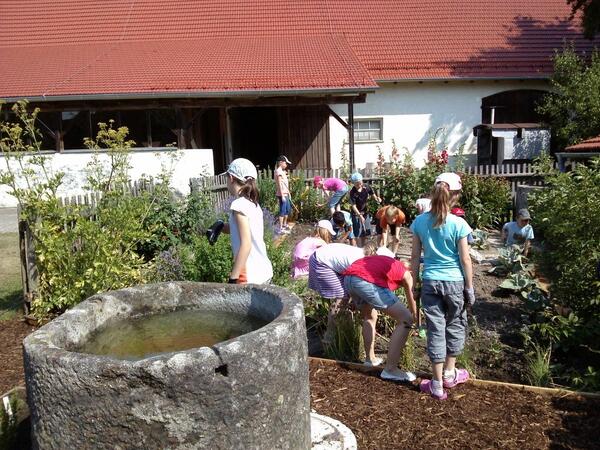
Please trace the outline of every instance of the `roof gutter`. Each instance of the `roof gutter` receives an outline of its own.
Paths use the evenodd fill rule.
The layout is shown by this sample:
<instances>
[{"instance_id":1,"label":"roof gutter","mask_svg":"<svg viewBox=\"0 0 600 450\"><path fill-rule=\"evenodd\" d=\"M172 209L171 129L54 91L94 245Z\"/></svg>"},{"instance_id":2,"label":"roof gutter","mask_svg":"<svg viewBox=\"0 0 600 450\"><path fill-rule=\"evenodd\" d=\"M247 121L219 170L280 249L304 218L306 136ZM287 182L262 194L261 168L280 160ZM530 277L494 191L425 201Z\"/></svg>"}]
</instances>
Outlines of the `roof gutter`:
<instances>
[{"instance_id":1,"label":"roof gutter","mask_svg":"<svg viewBox=\"0 0 600 450\"><path fill-rule=\"evenodd\" d=\"M9 97L0 98L7 102L13 102L24 99L33 102L58 101L110 100L131 100L154 99L180 99L189 98L193 99L216 98L270 97L302 96L309 97L317 97L325 95L334 95L349 96L366 93L372 93L380 87L377 86L366 88L341 88L319 89L309 88L305 89L283 90L254 90L232 91L215 91L211 92L199 91L167 92L159 91L140 93L89 94L69 95L52 95Z\"/></svg>"},{"instance_id":2,"label":"roof gutter","mask_svg":"<svg viewBox=\"0 0 600 450\"><path fill-rule=\"evenodd\" d=\"M417 78L387 79L374 79L378 83L392 83L425 82L437 82L442 81L446 82L453 81L497 81L512 80L545 81L549 80L550 76L521 76L509 77L505 76L501 77L475 77L453 78L448 77L430 78Z\"/></svg>"}]
</instances>

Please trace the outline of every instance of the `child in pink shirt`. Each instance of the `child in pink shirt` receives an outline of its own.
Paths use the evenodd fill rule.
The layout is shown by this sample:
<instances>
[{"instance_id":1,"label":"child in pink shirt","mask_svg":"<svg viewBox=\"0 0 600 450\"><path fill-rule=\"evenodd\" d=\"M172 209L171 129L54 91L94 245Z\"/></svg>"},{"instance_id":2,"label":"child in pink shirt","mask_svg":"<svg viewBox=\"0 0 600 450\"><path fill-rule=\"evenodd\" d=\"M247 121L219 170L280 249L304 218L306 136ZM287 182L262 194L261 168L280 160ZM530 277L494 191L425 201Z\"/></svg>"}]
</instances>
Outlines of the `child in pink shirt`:
<instances>
[{"instance_id":1,"label":"child in pink shirt","mask_svg":"<svg viewBox=\"0 0 600 450\"><path fill-rule=\"evenodd\" d=\"M314 235L307 237L298 243L293 252L292 275L294 279L299 278L303 276L307 276L309 272L309 258L318 248L331 242L331 237L335 235L331 222L326 220L322 220L318 222Z\"/></svg>"},{"instance_id":2,"label":"child in pink shirt","mask_svg":"<svg viewBox=\"0 0 600 450\"><path fill-rule=\"evenodd\" d=\"M319 176L315 176L313 181L315 189L322 189L327 197L327 206L329 207L331 215L336 211L340 210L342 201L349 189L347 184L342 180L338 178L332 178L324 179ZM322 206L325 204L321 204L317 206Z\"/></svg>"}]
</instances>

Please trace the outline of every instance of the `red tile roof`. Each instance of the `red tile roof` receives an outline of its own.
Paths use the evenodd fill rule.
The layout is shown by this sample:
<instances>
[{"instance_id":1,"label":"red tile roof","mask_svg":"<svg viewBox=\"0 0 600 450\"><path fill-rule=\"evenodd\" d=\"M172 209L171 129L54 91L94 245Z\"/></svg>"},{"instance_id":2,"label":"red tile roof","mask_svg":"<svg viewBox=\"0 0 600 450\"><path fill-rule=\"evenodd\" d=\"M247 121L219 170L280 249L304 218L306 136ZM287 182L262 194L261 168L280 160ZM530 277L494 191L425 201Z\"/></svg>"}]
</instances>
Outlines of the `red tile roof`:
<instances>
[{"instance_id":1,"label":"red tile roof","mask_svg":"<svg viewBox=\"0 0 600 450\"><path fill-rule=\"evenodd\" d=\"M565 152L595 152L600 151L600 134L599 136L585 140L578 144L572 145L565 148Z\"/></svg>"},{"instance_id":2,"label":"red tile roof","mask_svg":"<svg viewBox=\"0 0 600 450\"><path fill-rule=\"evenodd\" d=\"M589 51L593 43L581 37L577 19L569 21L570 8L564 0L504 0L500 2L484 0L179 0L1 0L0 8L0 96L118 93L180 92L193 93L254 90L275 91L314 89L368 89L374 86L373 80L508 78L546 78L551 71L554 49L562 47L564 40L574 41L578 49Z\"/></svg>"}]
</instances>

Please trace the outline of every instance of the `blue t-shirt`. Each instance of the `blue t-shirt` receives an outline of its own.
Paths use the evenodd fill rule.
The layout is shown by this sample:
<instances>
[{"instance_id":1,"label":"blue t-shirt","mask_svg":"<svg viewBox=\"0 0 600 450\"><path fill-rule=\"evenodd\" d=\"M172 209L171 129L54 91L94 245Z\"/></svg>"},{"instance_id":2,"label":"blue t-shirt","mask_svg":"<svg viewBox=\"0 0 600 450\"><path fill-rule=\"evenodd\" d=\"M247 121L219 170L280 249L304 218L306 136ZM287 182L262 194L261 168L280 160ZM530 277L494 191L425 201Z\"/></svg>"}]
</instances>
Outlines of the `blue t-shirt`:
<instances>
[{"instance_id":1,"label":"blue t-shirt","mask_svg":"<svg viewBox=\"0 0 600 450\"><path fill-rule=\"evenodd\" d=\"M506 223L503 227L503 231L507 231L507 240L506 245L511 245L515 244L522 245L524 244L526 240L530 240L534 239L534 235L532 225L528 224L523 227L519 227L516 221Z\"/></svg>"},{"instance_id":2,"label":"blue t-shirt","mask_svg":"<svg viewBox=\"0 0 600 450\"><path fill-rule=\"evenodd\" d=\"M465 220L452 214L448 214L445 223L437 229L433 227L435 219L431 212L426 212L416 217L409 229L421 240L424 258L423 279L446 281L460 281L464 279L458 248L459 239L466 237L472 230Z\"/></svg>"}]
</instances>

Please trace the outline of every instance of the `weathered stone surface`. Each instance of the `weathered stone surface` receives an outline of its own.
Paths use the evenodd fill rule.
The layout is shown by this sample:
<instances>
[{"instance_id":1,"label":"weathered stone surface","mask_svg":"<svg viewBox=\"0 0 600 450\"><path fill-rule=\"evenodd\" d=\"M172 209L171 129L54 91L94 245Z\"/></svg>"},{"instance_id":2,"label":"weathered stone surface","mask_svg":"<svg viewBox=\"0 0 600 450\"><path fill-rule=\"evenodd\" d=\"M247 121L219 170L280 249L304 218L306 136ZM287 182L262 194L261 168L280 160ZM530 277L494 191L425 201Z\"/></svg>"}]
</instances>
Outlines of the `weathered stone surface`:
<instances>
[{"instance_id":1,"label":"weathered stone surface","mask_svg":"<svg viewBox=\"0 0 600 450\"><path fill-rule=\"evenodd\" d=\"M31 416L34 447L43 449L90 448L255 449L308 449L311 445L306 333L302 303L299 298L283 289L269 286L243 286L181 282L141 286L97 295L87 300L26 338L24 344L26 380ZM193 308L250 314L271 322L260 329L214 346L170 353L136 361L128 361L74 352L93 331L113 321L142 314L169 311L181 308Z\"/></svg>"}]
</instances>

